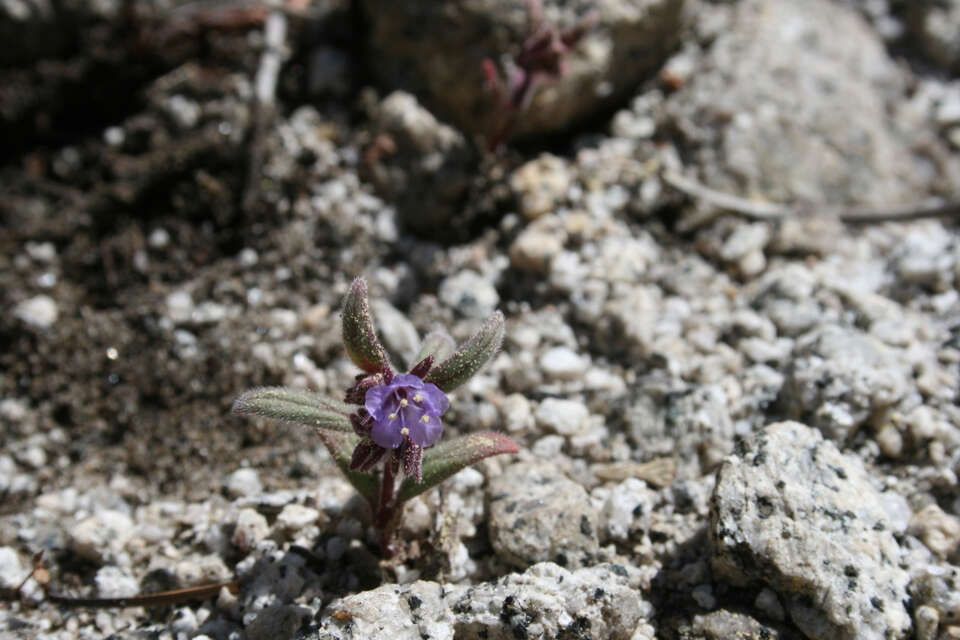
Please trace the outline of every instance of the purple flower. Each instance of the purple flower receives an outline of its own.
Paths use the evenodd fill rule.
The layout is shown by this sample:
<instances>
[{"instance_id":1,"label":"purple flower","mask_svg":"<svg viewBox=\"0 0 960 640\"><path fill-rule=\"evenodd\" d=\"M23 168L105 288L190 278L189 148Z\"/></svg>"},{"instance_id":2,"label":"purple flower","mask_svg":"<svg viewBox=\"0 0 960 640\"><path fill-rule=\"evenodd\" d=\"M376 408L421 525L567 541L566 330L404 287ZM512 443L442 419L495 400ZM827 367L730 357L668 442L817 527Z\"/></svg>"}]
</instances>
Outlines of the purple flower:
<instances>
[{"instance_id":1,"label":"purple flower","mask_svg":"<svg viewBox=\"0 0 960 640\"><path fill-rule=\"evenodd\" d=\"M449 408L449 399L435 384L424 382L420 377L410 374L400 374L393 377L390 383L375 386L367 390L364 405L373 421L370 437L377 445L386 449L396 449L407 439L419 447L429 447L439 439L443 428L441 417Z\"/></svg>"}]
</instances>

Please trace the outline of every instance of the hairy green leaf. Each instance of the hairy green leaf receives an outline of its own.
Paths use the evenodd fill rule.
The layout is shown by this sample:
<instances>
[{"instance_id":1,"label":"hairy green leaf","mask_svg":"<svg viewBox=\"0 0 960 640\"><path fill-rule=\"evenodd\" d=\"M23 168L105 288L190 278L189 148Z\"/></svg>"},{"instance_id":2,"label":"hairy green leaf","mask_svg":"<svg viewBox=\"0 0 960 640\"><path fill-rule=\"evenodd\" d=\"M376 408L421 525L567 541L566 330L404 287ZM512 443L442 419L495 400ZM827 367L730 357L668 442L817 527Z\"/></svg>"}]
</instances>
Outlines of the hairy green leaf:
<instances>
[{"instance_id":1,"label":"hairy green leaf","mask_svg":"<svg viewBox=\"0 0 960 640\"><path fill-rule=\"evenodd\" d=\"M318 432L323 443L332 456L338 467L347 479L353 486L373 507L376 503L379 482L375 474L370 473L349 471L349 467L354 450L360 442L360 437L353 433L322 431Z\"/></svg>"},{"instance_id":2,"label":"hairy green leaf","mask_svg":"<svg viewBox=\"0 0 960 640\"><path fill-rule=\"evenodd\" d=\"M464 468L485 458L500 454L517 453L518 447L516 443L506 436L493 432L485 432L448 440L424 451L422 481L418 483L412 478L407 478L400 487L397 502L402 503L435 486Z\"/></svg>"},{"instance_id":3,"label":"hairy green leaf","mask_svg":"<svg viewBox=\"0 0 960 640\"><path fill-rule=\"evenodd\" d=\"M361 278L355 278L345 299L342 314L342 327L344 344L351 360L359 367L368 373L389 370L389 361L385 351L376 335L368 300L366 282Z\"/></svg>"},{"instance_id":4,"label":"hairy green leaf","mask_svg":"<svg viewBox=\"0 0 960 640\"><path fill-rule=\"evenodd\" d=\"M462 384L476 373L496 354L502 344L505 328L505 321L502 313L497 311L487 319L481 329L462 345L448 358L432 368L424 379L427 382L431 382L445 392L449 392Z\"/></svg>"},{"instance_id":5,"label":"hairy green leaf","mask_svg":"<svg viewBox=\"0 0 960 640\"><path fill-rule=\"evenodd\" d=\"M427 357L432 356L434 363L442 362L452 354L456 346L452 337L447 332L437 329L432 331L425 336L420 349L413 361L413 365L419 363Z\"/></svg>"},{"instance_id":6,"label":"hairy green leaf","mask_svg":"<svg viewBox=\"0 0 960 640\"><path fill-rule=\"evenodd\" d=\"M352 432L349 415L355 408L342 402L308 391L279 387L254 388L239 396L233 404L233 412L240 414L252 414L313 427L319 430L330 430L344 432Z\"/></svg>"}]
</instances>

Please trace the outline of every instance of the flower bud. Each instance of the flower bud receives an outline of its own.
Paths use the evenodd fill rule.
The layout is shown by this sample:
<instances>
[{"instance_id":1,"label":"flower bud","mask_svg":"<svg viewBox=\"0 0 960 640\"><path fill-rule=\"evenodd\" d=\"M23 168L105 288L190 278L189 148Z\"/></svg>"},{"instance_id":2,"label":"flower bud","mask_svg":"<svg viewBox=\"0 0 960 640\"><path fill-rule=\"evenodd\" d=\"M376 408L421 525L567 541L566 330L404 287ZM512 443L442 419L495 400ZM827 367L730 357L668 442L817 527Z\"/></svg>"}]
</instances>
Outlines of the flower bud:
<instances>
[{"instance_id":1,"label":"flower bud","mask_svg":"<svg viewBox=\"0 0 960 640\"><path fill-rule=\"evenodd\" d=\"M366 282L361 278L355 278L346 297L342 314L344 343L349 356L356 365L368 373L390 371L390 366L385 350L376 336L368 302Z\"/></svg>"},{"instance_id":2,"label":"flower bud","mask_svg":"<svg viewBox=\"0 0 960 640\"><path fill-rule=\"evenodd\" d=\"M432 383L445 392L449 392L462 384L475 374L495 355L502 345L505 328L505 322L503 314L497 311L487 319L479 331L462 345L448 358L432 368L423 381Z\"/></svg>"}]
</instances>

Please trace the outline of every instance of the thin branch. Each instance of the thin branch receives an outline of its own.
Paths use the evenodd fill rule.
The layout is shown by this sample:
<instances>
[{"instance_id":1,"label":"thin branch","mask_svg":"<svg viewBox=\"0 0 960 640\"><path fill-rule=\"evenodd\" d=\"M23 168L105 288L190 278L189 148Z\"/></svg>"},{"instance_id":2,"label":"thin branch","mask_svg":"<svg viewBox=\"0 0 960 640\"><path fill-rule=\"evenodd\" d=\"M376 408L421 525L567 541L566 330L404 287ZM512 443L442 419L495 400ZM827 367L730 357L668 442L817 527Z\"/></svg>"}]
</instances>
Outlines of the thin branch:
<instances>
[{"instance_id":1,"label":"thin branch","mask_svg":"<svg viewBox=\"0 0 960 640\"><path fill-rule=\"evenodd\" d=\"M279 2L274 4L264 23L264 46L255 82L255 95L259 106L273 105L275 101L275 95L279 74L286 55L287 18Z\"/></svg>"},{"instance_id":2,"label":"thin branch","mask_svg":"<svg viewBox=\"0 0 960 640\"><path fill-rule=\"evenodd\" d=\"M931 199L918 204L871 208L867 207L824 207L816 211L810 206L794 207L773 203L754 201L713 189L704 185L673 170L664 170L661 174L662 178L668 185L690 197L704 202L720 209L739 214L750 219L772 221L794 216L808 215L812 214L824 217L835 218L845 223L858 224L914 220L923 218L960 216L960 201L946 201L939 199Z\"/></svg>"},{"instance_id":3,"label":"thin branch","mask_svg":"<svg viewBox=\"0 0 960 640\"><path fill-rule=\"evenodd\" d=\"M126 607L153 607L173 605L193 601L204 600L214 597L219 594L222 588L226 587L230 592L235 594L239 592L239 584L236 580L228 582L191 587L152 594L138 595L125 598L80 598L65 596L48 592L46 596L51 602L64 605L97 608Z\"/></svg>"},{"instance_id":4,"label":"thin branch","mask_svg":"<svg viewBox=\"0 0 960 640\"><path fill-rule=\"evenodd\" d=\"M274 119L276 110L275 99L279 75L283 64L287 56L287 17L279 0L274 0L272 7L264 22L264 47L254 82L254 115L250 146L250 159L248 167L247 180L242 203L244 210L251 211L255 204L259 195L260 175L265 154L267 132Z\"/></svg>"},{"instance_id":5,"label":"thin branch","mask_svg":"<svg viewBox=\"0 0 960 640\"><path fill-rule=\"evenodd\" d=\"M43 568L42 558L43 556L43 550L33 556L32 562L33 566L31 570L15 588L6 588L0 589L0 600L17 600L23 597L23 590L29 580L35 577L38 571ZM41 578L38 582L41 586L44 586L44 582Z\"/></svg>"},{"instance_id":6,"label":"thin branch","mask_svg":"<svg viewBox=\"0 0 960 640\"><path fill-rule=\"evenodd\" d=\"M665 169L661 174L664 181L673 188L697 200L703 201L717 208L737 213L751 219L762 220L773 220L786 217L790 214L790 210L778 204L753 201L719 191L708 187L675 171Z\"/></svg>"},{"instance_id":7,"label":"thin branch","mask_svg":"<svg viewBox=\"0 0 960 640\"><path fill-rule=\"evenodd\" d=\"M89 598L75 597L52 593L50 586L50 574L43 561L43 550L34 555L32 569L16 588L0 590L0 600L14 600L22 597L22 589L32 577L42 589L47 600L60 605L99 608L124 607L154 607L171 605L211 598L219 594L222 588L226 588L233 594L239 593L240 585L237 580L227 582L190 587L151 594L144 594L122 598Z\"/></svg>"},{"instance_id":8,"label":"thin branch","mask_svg":"<svg viewBox=\"0 0 960 640\"><path fill-rule=\"evenodd\" d=\"M842 221L848 223L876 223L892 221L906 221L927 218L960 216L960 201L947 201L937 198L933 198L921 203L881 208L855 208L837 209L834 214Z\"/></svg>"}]
</instances>

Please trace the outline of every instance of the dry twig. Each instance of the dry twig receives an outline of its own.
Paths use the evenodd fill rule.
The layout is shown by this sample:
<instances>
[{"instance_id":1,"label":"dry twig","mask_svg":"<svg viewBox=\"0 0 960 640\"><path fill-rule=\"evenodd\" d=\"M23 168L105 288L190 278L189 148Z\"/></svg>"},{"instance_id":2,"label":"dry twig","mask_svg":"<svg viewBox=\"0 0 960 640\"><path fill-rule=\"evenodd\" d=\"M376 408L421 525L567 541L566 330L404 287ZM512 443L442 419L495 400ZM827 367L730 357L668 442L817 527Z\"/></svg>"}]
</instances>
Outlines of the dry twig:
<instances>
[{"instance_id":1,"label":"dry twig","mask_svg":"<svg viewBox=\"0 0 960 640\"><path fill-rule=\"evenodd\" d=\"M54 603L69 606L100 608L123 607L153 607L173 605L193 601L200 601L216 597L224 587L234 594L239 593L239 584L236 580L229 582L197 586L151 594L138 595L125 598L79 598L50 593L46 594L47 599Z\"/></svg>"},{"instance_id":2,"label":"dry twig","mask_svg":"<svg viewBox=\"0 0 960 640\"><path fill-rule=\"evenodd\" d=\"M813 215L835 218L845 223L856 224L904 221L935 217L949 217L960 216L960 201L946 201L935 198L917 204L888 207L825 207L814 209L810 206L800 207L792 207L784 205L750 200L710 188L673 170L666 169L661 174L662 178L668 185L692 198L706 203L720 209L735 213L754 220L778 220L796 216Z\"/></svg>"},{"instance_id":3,"label":"dry twig","mask_svg":"<svg viewBox=\"0 0 960 640\"><path fill-rule=\"evenodd\" d=\"M267 132L273 121L276 113L275 98L279 75L284 61L287 56L287 16L280 1L275 1L264 23L264 46L254 84L254 118L250 146L250 158L245 191L242 204L245 211L250 211L254 207L259 193L260 174L264 158Z\"/></svg>"},{"instance_id":4,"label":"dry twig","mask_svg":"<svg viewBox=\"0 0 960 640\"><path fill-rule=\"evenodd\" d=\"M23 588L32 577L43 590L45 599L59 605L98 608L125 607L152 607L172 605L193 601L204 600L217 596L223 588L227 588L232 594L239 593L239 582L235 580L227 582L190 587L151 594L144 594L122 598L84 598L52 593L50 585L51 577L43 561L43 551L34 555L32 569L16 588L3 590L0 594L0 600L15 600L21 598Z\"/></svg>"}]
</instances>

